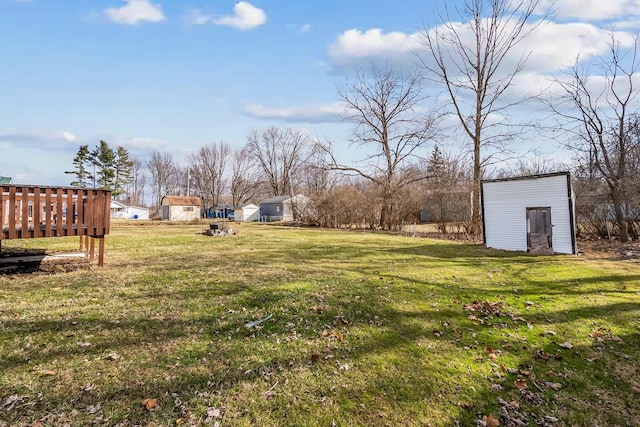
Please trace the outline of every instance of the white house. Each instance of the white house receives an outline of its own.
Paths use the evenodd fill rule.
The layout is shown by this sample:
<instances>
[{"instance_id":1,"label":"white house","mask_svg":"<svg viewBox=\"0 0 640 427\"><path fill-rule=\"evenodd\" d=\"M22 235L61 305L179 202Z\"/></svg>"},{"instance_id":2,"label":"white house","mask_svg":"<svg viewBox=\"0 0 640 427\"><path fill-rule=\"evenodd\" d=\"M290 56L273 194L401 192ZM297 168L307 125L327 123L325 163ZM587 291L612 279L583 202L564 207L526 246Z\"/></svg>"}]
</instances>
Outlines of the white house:
<instances>
[{"instance_id":1,"label":"white house","mask_svg":"<svg viewBox=\"0 0 640 427\"><path fill-rule=\"evenodd\" d=\"M252 204L248 204L235 210L234 217L235 221L245 221L243 222L258 221L260 218L260 209L258 205Z\"/></svg>"},{"instance_id":2,"label":"white house","mask_svg":"<svg viewBox=\"0 0 640 427\"><path fill-rule=\"evenodd\" d=\"M113 218L138 219L142 220L149 219L149 208L136 206L128 205L116 200L112 200L110 207L110 217Z\"/></svg>"},{"instance_id":3,"label":"white house","mask_svg":"<svg viewBox=\"0 0 640 427\"><path fill-rule=\"evenodd\" d=\"M162 217L163 220L178 221L191 221L200 219L202 204L200 198L196 197L178 196L170 196L166 195L161 199Z\"/></svg>"},{"instance_id":4,"label":"white house","mask_svg":"<svg viewBox=\"0 0 640 427\"><path fill-rule=\"evenodd\" d=\"M539 175L482 181L482 205L484 240L487 247L507 250L528 251L534 253L556 253L577 254L576 242L574 201L569 171Z\"/></svg>"}]
</instances>

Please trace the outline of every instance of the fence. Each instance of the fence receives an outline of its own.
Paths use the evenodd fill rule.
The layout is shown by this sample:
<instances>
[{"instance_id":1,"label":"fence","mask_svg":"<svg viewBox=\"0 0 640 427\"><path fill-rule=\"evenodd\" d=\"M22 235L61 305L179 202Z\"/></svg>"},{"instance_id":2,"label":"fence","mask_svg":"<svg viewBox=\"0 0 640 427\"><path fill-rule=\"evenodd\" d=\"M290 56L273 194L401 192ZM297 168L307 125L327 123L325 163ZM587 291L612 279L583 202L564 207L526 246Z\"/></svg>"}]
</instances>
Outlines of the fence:
<instances>
[{"instance_id":1,"label":"fence","mask_svg":"<svg viewBox=\"0 0 640 427\"><path fill-rule=\"evenodd\" d=\"M86 250L91 262L94 257L94 243L97 238L99 243L98 265L102 266L104 259L104 236L109 233L110 207L111 194L109 190L17 185L0 185L0 222L2 229L0 240L76 236L80 236L80 249L83 249L83 236Z\"/></svg>"}]
</instances>

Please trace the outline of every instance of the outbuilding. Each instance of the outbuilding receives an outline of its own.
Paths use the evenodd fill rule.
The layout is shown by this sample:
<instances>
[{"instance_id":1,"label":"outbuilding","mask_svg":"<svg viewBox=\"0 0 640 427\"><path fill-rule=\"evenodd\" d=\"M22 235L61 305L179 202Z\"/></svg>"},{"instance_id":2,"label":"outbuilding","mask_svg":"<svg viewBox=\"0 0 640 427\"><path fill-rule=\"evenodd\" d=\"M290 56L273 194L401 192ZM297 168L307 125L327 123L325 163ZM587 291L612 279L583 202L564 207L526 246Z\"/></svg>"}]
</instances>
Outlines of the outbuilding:
<instances>
[{"instance_id":1,"label":"outbuilding","mask_svg":"<svg viewBox=\"0 0 640 427\"><path fill-rule=\"evenodd\" d=\"M197 197L181 196L171 196L167 195L161 199L162 217L163 220L178 221L189 221L198 220L200 217L202 204L201 199Z\"/></svg>"},{"instance_id":2,"label":"outbuilding","mask_svg":"<svg viewBox=\"0 0 640 427\"><path fill-rule=\"evenodd\" d=\"M577 254L576 241L574 201L569 171L554 173L502 179L486 180L481 182L484 243L488 247L507 250L525 251L533 253L554 253Z\"/></svg>"},{"instance_id":3,"label":"outbuilding","mask_svg":"<svg viewBox=\"0 0 640 427\"><path fill-rule=\"evenodd\" d=\"M128 219L149 220L149 208L130 205L120 202L121 201L112 200L110 206L111 218L123 218Z\"/></svg>"},{"instance_id":4,"label":"outbuilding","mask_svg":"<svg viewBox=\"0 0 640 427\"><path fill-rule=\"evenodd\" d=\"M235 210L234 216L235 221L245 222L256 221L260 220L260 207L254 204L248 204L236 209Z\"/></svg>"},{"instance_id":5,"label":"outbuilding","mask_svg":"<svg viewBox=\"0 0 640 427\"><path fill-rule=\"evenodd\" d=\"M260 202L260 212L261 220L268 222L275 221L292 221L294 218L294 212L300 213L307 209L311 202L310 199L303 195L297 195L295 196L277 196Z\"/></svg>"}]
</instances>

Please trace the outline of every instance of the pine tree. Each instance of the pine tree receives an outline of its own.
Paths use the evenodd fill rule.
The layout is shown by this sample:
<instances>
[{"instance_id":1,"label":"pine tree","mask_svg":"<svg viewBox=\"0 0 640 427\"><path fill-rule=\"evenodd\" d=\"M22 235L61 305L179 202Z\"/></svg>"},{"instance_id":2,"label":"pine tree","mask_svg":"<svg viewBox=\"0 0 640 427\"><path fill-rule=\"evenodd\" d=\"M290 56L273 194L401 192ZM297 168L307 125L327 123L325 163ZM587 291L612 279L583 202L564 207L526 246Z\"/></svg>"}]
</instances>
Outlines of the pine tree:
<instances>
[{"instance_id":1,"label":"pine tree","mask_svg":"<svg viewBox=\"0 0 640 427\"><path fill-rule=\"evenodd\" d=\"M121 146L118 146L115 153L114 172L115 176L112 194L115 199L118 196L126 193L125 187L132 181L133 163L129 156L128 150Z\"/></svg>"},{"instance_id":2,"label":"pine tree","mask_svg":"<svg viewBox=\"0 0 640 427\"><path fill-rule=\"evenodd\" d=\"M65 174L71 174L76 176L76 180L71 182L71 185L75 187L86 188L94 178L91 172L92 162L92 156L87 145L81 145L73 161L73 163L75 170L71 171L65 171Z\"/></svg>"},{"instance_id":3,"label":"pine tree","mask_svg":"<svg viewBox=\"0 0 640 427\"><path fill-rule=\"evenodd\" d=\"M435 184L440 183L446 178L445 176L446 168L444 156L438 146L435 146L432 152L431 156L428 161L427 168L427 172L429 176L431 182Z\"/></svg>"},{"instance_id":4,"label":"pine tree","mask_svg":"<svg viewBox=\"0 0 640 427\"><path fill-rule=\"evenodd\" d=\"M101 140L99 144L91 153L94 162L97 169L96 174L96 182L99 187L114 191L115 187L115 168L116 154L106 141Z\"/></svg>"}]
</instances>

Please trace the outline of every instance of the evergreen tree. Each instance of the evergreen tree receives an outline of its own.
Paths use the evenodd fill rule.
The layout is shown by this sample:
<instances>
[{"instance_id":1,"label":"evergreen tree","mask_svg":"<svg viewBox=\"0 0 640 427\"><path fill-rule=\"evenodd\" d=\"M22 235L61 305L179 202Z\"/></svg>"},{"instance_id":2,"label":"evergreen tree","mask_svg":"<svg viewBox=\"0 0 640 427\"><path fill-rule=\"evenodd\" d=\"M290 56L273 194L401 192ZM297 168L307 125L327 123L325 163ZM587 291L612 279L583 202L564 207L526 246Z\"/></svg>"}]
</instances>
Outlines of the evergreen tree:
<instances>
[{"instance_id":1,"label":"evergreen tree","mask_svg":"<svg viewBox=\"0 0 640 427\"><path fill-rule=\"evenodd\" d=\"M438 146L435 146L429 159L427 165L427 173L431 182L434 183L439 183L444 180L445 170L446 168L444 156Z\"/></svg>"},{"instance_id":2,"label":"evergreen tree","mask_svg":"<svg viewBox=\"0 0 640 427\"><path fill-rule=\"evenodd\" d=\"M105 141L101 140L99 144L91 153L94 162L97 169L96 174L96 184L101 188L105 188L114 191L115 187L115 171L116 153Z\"/></svg>"},{"instance_id":3,"label":"evergreen tree","mask_svg":"<svg viewBox=\"0 0 640 427\"><path fill-rule=\"evenodd\" d=\"M121 146L118 146L115 153L114 172L115 176L114 183L114 187L111 195L115 198L118 196L126 193L125 187L132 181L133 166L134 162L130 159L128 150Z\"/></svg>"},{"instance_id":4,"label":"evergreen tree","mask_svg":"<svg viewBox=\"0 0 640 427\"><path fill-rule=\"evenodd\" d=\"M91 172L91 168L93 165L92 156L87 145L81 145L73 160L74 170L72 171L65 171L65 174L71 174L76 176L76 180L71 182L71 185L75 187L86 188L91 183L94 178Z\"/></svg>"}]
</instances>

